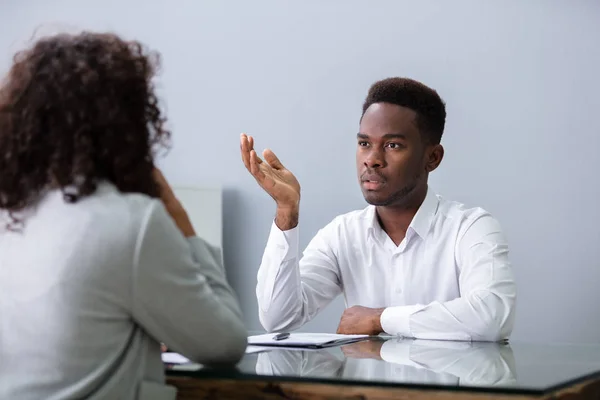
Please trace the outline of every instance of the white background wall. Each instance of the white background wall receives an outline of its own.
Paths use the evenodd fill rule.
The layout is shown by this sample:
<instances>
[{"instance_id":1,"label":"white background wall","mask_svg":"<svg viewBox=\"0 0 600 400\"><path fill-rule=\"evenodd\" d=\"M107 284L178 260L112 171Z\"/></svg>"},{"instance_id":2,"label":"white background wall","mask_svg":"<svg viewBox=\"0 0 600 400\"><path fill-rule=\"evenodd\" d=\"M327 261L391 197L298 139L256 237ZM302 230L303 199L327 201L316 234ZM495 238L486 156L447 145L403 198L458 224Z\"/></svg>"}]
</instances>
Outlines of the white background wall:
<instances>
[{"instance_id":1,"label":"white background wall","mask_svg":"<svg viewBox=\"0 0 600 400\"><path fill-rule=\"evenodd\" d=\"M256 273L275 208L271 199L258 188L241 163L237 141L242 130L255 135L260 150L269 145L302 183L301 245L306 245L311 236L337 214L364 206L354 172L355 137L362 101L371 82L389 76L410 76L436 88L447 102L446 157L439 170L431 176L432 187L446 197L488 209L500 219L510 239L519 292L515 340L600 342L600 227L599 194L600 96L600 2L593 0L466 1L330 0L281 1L82 0L0 0L0 70L8 68L12 54L40 24L62 24L96 30L110 30L141 40L162 53L165 67L160 82L174 132L174 148L160 164L173 184L224 186L224 249L229 278L239 294L249 329L259 329L255 293ZM334 331L344 305L338 300L304 329L316 331Z\"/></svg>"}]
</instances>

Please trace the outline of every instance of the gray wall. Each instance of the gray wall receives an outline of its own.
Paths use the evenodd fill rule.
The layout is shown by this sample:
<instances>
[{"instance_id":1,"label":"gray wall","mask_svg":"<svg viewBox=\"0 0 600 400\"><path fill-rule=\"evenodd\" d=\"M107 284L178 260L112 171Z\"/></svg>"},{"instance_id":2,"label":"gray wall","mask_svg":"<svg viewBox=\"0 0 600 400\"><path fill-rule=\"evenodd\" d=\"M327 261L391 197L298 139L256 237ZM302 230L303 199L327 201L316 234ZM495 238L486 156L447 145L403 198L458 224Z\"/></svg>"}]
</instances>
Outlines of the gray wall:
<instances>
[{"instance_id":1,"label":"gray wall","mask_svg":"<svg viewBox=\"0 0 600 400\"><path fill-rule=\"evenodd\" d=\"M65 23L79 28L108 29L144 41L164 55L164 72L159 80L174 130L174 148L161 163L168 178L177 184L220 184L225 188L224 217L225 252L229 278L239 294L249 329L259 329L255 293L256 273L275 209L271 199L258 188L241 163L237 143L242 130L255 135L260 150L269 145L298 177L302 185L301 243L304 247L313 234L337 214L365 206L355 179L354 160L355 138L362 99L373 80L398 75L414 77L437 89L447 102L446 159L430 179L434 189L446 197L486 208L498 216L510 238L519 291L515 340L600 342L600 262L600 225L598 168L600 89L600 2L596 1L445 1L290 1L272 0L240 1L128 0L77 1L5 0L0 2L0 68L8 67L11 54L41 24ZM341 298L303 329L315 331L334 331L343 307Z\"/></svg>"}]
</instances>

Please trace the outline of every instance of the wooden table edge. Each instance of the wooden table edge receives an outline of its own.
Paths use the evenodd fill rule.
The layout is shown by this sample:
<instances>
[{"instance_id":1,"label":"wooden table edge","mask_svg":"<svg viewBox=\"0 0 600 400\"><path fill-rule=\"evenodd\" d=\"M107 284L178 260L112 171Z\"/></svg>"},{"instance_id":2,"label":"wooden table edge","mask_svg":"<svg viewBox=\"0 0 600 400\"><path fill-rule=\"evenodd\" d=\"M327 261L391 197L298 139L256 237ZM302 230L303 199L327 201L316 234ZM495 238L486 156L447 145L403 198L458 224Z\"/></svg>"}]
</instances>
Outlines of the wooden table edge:
<instances>
[{"instance_id":1,"label":"wooden table edge","mask_svg":"<svg viewBox=\"0 0 600 400\"><path fill-rule=\"evenodd\" d=\"M474 391L467 388L454 388L447 390L437 387L428 388L404 386L384 386L362 385L356 382L348 382L348 384L337 384L325 382L315 382L287 380L281 378L271 379L264 377L257 379L240 379L209 377L167 376L167 383L179 389L177 399L185 400L198 399L296 399L300 400L309 399L314 400L347 399L381 400L385 399L448 400L462 399L467 400L528 400L532 399L553 400L559 400L600 399L600 376L595 376L573 385L551 393L538 395L532 394Z\"/></svg>"}]
</instances>

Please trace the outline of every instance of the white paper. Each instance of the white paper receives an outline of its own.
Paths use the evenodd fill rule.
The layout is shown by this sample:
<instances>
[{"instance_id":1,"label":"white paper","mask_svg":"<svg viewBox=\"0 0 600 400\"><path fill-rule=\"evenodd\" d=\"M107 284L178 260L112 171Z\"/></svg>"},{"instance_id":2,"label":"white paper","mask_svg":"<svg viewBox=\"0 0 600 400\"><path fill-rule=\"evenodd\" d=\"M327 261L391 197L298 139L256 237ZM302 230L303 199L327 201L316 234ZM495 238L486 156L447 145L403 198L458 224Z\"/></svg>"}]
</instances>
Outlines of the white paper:
<instances>
[{"instance_id":1,"label":"white paper","mask_svg":"<svg viewBox=\"0 0 600 400\"><path fill-rule=\"evenodd\" d=\"M246 354L250 354L273 350L273 347L271 346L264 346L248 345L245 351Z\"/></svg>"},{"instance_id":2,"label":"white paper","mask_svg":"<svg viewBox=\"0 0 600 400\"><path fill-rule=\"evenodd\" d=\"M175 364L171 365L170 370L177 371L195 371L199 370L204 367L200 364L194 363L186 363L182 364Z\"/></svg>"},{"instance_id":3,"label":"white paper","mask_svg":"<svg viewBox=\"0 0 600 400\"><path fill-rule=\"evenodd\" d=\"M163 363L174 364L181 364L190 363L191 361L185 357L180 354L172 352L165 352L163 353L162 354L162 359Z\"/></svg>"},{"instance_id":4,"label":"white paper","mask_svg":"<svg viewBox=\"0 0 600 400\"><path fill-rule=\"evenodd\" d=\"M287 339L279 340L275 340L274 337L278 333L268 333L270 334L255 335L248 338L248 345L265 346L277 346L296 347L317 346L341 344L348 342L354 341L369 337L369 335L348 335L319 333L291 333Z\"/></svg>"},{"instance_id":5,"label":"white paper","mask_svg":"<svg viewBox=\"0 0 600 400\"><path fill-rule=\"evenodd\" d=\"M288 347L278 346L267 346L249 345L246 350L246 354L254 354L276 350L296 351L311 352L316 352L323 349L315 348L303 347L295 346L297 347L292 346Z\"/></svg>"}]
</instances>

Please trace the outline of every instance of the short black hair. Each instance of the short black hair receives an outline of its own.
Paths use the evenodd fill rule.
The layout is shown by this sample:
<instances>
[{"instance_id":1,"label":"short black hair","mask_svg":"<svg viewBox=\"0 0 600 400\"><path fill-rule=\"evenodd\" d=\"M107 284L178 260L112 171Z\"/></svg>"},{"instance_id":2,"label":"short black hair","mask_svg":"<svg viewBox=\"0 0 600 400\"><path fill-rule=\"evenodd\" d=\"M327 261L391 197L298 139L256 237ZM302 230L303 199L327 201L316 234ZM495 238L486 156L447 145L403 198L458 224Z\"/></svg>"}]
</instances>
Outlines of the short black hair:
<instances>
[{"instance_id":1,"label":"short black hair","mask_svg":"<svg viewBox=\"0 0 600 400\"><path fill-rule=\"evenodd\" d=\"M445 104L436 91L417 81L408 78L396 77L392 77L375 82L370 88L363 105L362 116L370 106L375 103L388 103L393 104L411 109L417 113L417 126L426 139L431 143L436 144L440 143L445 124L446 115Z\"/></svg>"}]
</instances>

